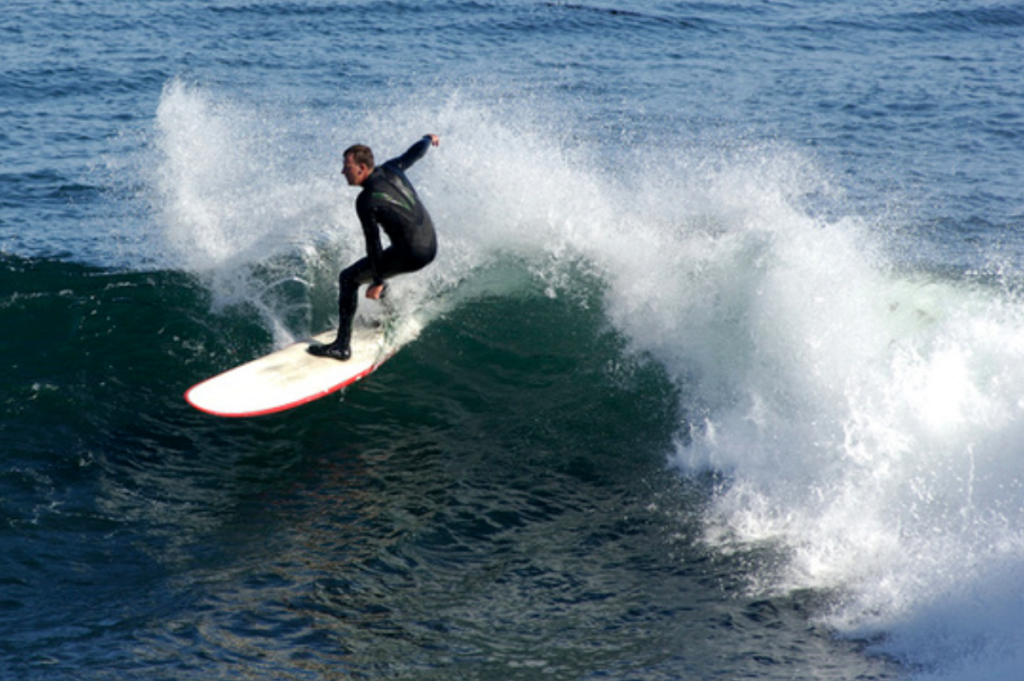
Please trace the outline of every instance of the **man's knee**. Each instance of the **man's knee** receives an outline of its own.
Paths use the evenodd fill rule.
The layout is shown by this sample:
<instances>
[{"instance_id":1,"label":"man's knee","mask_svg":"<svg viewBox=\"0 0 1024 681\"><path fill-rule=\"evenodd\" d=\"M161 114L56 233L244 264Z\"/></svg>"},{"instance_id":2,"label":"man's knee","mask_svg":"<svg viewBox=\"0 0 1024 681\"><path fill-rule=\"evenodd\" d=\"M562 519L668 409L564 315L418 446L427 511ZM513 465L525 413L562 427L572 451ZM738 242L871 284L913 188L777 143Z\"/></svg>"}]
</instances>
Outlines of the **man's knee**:
<instances>
[{"instance_id":1,"label":"man's knee","mask_svg":"<svg viewBox=\"0 0 1024 681\"><path fill-rule=\"evenodd\" d=\"M339 278L339 285L341 289L347 289L357 287L371 279L373 275L368 275L364 268L357 263L341 271Z\"/></svg>"}]
</instances>

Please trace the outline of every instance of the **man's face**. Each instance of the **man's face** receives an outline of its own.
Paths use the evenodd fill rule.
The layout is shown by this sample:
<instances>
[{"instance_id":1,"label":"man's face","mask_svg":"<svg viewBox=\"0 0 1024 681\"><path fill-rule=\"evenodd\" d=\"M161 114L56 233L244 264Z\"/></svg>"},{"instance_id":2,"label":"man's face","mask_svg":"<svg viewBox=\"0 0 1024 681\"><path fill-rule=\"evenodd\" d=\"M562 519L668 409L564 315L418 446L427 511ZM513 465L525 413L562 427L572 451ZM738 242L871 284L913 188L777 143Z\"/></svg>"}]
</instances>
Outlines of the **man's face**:
<instances>
[{"instance_id":1,"label":"man's face","mask_svg":"<svg viewBox=\"0 0 1024 681\"><path fill-rule=\"evenodd\" d=\"M361 185L366 178L370 173L368 166L361 164L356 164L353 159L352 155L345 156L342 172L350 186Z\"/></svg>"}]
</instances>

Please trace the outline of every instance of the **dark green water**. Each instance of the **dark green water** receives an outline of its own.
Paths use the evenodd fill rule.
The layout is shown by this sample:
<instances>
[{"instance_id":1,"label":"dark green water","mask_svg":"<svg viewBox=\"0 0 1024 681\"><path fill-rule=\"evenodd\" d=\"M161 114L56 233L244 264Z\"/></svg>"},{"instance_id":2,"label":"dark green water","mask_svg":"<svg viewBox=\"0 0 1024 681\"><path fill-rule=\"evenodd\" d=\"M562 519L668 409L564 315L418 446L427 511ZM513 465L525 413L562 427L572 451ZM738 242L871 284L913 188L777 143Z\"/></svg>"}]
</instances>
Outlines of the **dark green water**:
<instances>
[{"instance_id":1,"label":"dark green water","mask_svg":"<svg viewBox=\"0 0 1024 681\"><path fill-rule=\"evenodd\" d=\"M700 517L714 482L683 479L665 468L681 418L677 391L656 364L631 356L594 310L594 295L555 300L528 289L512 296L473 296L435 322L368 381L292 412L249 420L224 420L193 411L180 396L192 382L270 348L270 336L241 309L214 314L197 280L177 273L110 273L59 262L4 258L2 285L19 288L0 308L5 355L20 358L3 376L2 393L4 591L0 618L13 635L1 647L5 666L24 678L438 678L673 678L747 669L764 678L792 678L791 654L819 678L837 664L836 678L849 678L851 664L884 677L884 663L868 661L811 624L802 599L759 600L746 595L746 575L771 562L771 553L720 556L701 546Z\"/></svg>"}]
</instances>

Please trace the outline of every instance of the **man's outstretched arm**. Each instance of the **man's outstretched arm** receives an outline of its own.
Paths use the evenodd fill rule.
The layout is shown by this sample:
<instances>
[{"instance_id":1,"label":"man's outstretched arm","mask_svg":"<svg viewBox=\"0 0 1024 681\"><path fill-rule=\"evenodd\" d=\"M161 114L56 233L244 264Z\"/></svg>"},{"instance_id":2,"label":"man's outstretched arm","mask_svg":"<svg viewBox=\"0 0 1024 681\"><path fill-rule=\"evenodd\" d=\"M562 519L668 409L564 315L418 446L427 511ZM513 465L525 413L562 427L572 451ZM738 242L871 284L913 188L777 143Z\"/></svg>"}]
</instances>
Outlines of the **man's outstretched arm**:
<instances>
[{"instance_id":1,"label":"man's outstretched arm","mask_svg":"<svg viewBox=\"0 0 1024 681\"><path fill-rule=\"evenodd\" d=\"M400 170L404 170L411 166L425 155L430 146L439 146L440 138L438 135L431 133L426 135L420 140L413 145L401 156L392 161Z\"/></svg>"}]
</instances>

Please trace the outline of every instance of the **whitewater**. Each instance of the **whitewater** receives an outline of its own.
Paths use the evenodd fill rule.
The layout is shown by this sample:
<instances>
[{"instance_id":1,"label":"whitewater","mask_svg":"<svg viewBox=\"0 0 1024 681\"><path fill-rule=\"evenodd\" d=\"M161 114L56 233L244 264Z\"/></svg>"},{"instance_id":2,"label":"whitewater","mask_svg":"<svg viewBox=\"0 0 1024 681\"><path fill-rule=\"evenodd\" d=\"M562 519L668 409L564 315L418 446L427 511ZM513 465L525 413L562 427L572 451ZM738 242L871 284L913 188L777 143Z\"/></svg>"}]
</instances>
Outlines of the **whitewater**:
<instances>
[{"instance_id":1,"label":"whitewater","mask_svg":"<svg viewBox=\"0 0 1024 681\"><path fill-rule=\"evenodd\" d=\"M456 91L436 109L389 107L407 130L443 129L445 148L425 162L419 189L445 230L440 262L415 283L397 280L406 309L429 317L443 314L461 283L498 262L515 262L528 276L491 279L471 295L514 295L516 286L540 286L549 297L573 296L582 275L598 279L606 323L627 340L627 351L654 358L680 388L680 425L668 464L684 476L712 470L719 475L703 541L722 551L745 545L769 546L780 558L748 586L752 591L773 594L812 589L837 595L821 618L843 636L878 641L870 650L938 669L980 663L986 678L1012 678L1022 663L1015 645L1024 632L1020 599L1024 500L1019 471L1024 385L1024 311L1015 272L969 272L954 279L910 261L886 232L886 216L840 215L846 198L828 172L787 144L684 145L668 156L656 148L629 150L610 173L602 144L571 144L558 136L565 121L536 120L534 104L500 115ZM186 268L207 274L221 303L264 300L265 280L252 277L253 266L284 256L303 261L302 268L324 268L323 255L296 244L327 243L332 265L358 257L357 226L341 184L331 179L344 132L399 151L406 139L391 130L391 120L283 121L279 112L250 109L176 80L164 89L157 119L156 195L168 248ZM286 328L287 310L264 309L282 344L307 330ZM300 157L308 149L329 150L319 158ZM252 151L284 149L284 158Z\"/></svg>"}]
</instances>

